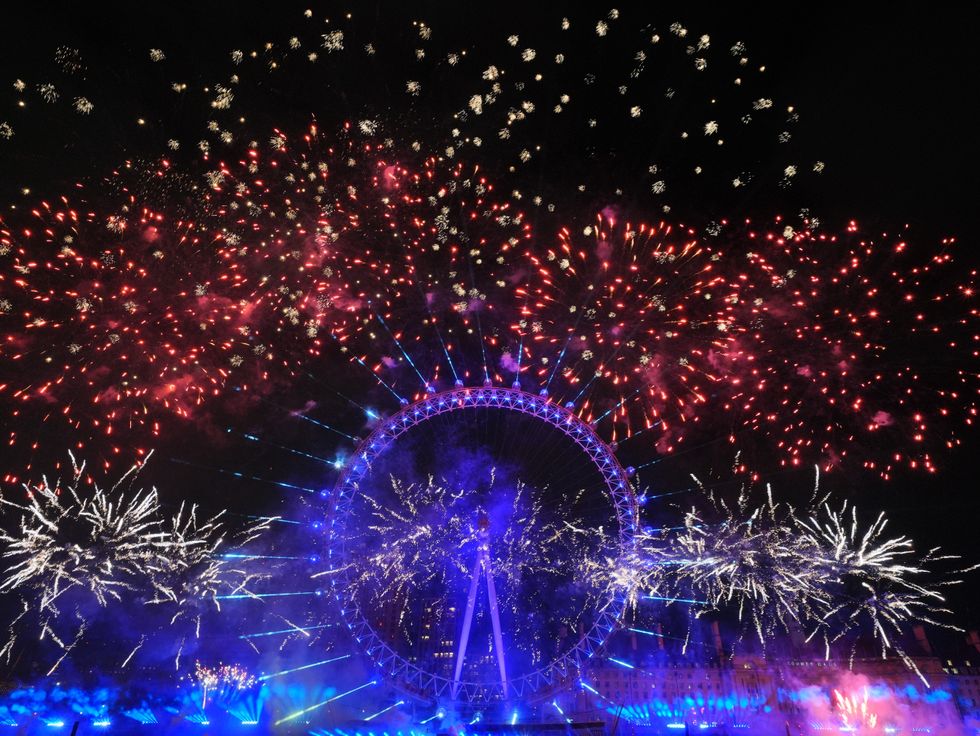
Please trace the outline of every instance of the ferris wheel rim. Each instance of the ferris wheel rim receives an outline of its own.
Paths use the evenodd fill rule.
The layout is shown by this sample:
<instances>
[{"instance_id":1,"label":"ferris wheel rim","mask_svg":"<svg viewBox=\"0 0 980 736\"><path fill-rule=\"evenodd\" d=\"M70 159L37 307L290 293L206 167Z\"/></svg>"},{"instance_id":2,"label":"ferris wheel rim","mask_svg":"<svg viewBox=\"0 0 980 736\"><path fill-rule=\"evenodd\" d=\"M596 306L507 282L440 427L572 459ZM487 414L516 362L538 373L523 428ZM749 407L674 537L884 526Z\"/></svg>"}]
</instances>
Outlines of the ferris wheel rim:
<instances>
[{"instance_id":1,"label":"ferris wheel rim","mask_svg":"<svg viewBox=\"0 0 980 736\"><path fill-rule=\"evenodd\" d=\"M588 457L603 479L605 490L615 510L618 527L618 548L621 556L632 549L639 526L638 502L627 471L619 462L612 447L600 438L594 427L577 416L571 408L557 404L545 396L532 394L519 388L485 387L479 388L458 387L447 391L430 393L418 401L408 404L378 424L368 436L359 442L334 486L331 496L331 515L328 531L327 555L330 568L337 571L330 579L332 593L346 627L364 652L398 688L422 699L438 699L447 695L451 689L462 693L466 701L474 705L501 701L507 688L514 695L535 700L552 692L558 678L563 681L577 672L607 641L625 612L633 591L623 588L615 589L595 611L595 619L587 632L568 650L547 664L531 672L508 678L506 690L503 683L462 681L429 672L401 656L373 628L353 595L344 534L352 501L360 491L359 483L371 473L371 464L407 431L440 415L470 409L497 409L515 412L538 419L573 441Z\"/></svg>"}]
</instances>

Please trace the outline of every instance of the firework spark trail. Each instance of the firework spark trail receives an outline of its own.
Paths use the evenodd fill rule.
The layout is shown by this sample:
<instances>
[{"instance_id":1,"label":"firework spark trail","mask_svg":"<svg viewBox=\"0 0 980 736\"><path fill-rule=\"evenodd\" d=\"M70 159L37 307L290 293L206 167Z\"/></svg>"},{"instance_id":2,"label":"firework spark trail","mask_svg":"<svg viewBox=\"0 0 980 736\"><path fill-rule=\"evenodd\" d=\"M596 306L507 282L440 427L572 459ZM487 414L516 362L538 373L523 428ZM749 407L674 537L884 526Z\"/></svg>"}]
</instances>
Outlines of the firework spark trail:
<instances>
[{"instance_id":1,"label":"firework spark trail","mask_svg":"<svg viewBox=\"0 0 980 736\"><path fill-rule=\"evenodd\" d=\"M139 642L127 656L120 666L123 670L143 645L145 643L146 637L145 635L141 635Z\"/></svg>"},{"instance_id":2,"label":"firework spark trail","mask_svg":"<svg viewBox=\"0 0 980 736\"><path fill-rule=\"evenodd\" d=\"M22 611L9 623L7 643L0 652L10 658L21 627L36 622L40 639L51 639L63 652L55 668L77 645L86 632L88 621L103 609L139 601L168 610L171 626L184 616L194 620L196 635L200 635L201 616L209 609L220 610L219 592L249 593L249 585L270 575L269 570L253 571L257 557L243 552L227 558L222 554L230 543L244 545L257 541L275 519L252 520L235 534L226 534L222 527L223 512L200 522L196 507L182 504L175 515L167 519L161 508L156 490L130 492L122 487L132 482L142 465L133 467L108 489L81 486L86 466L71 455L72 476L64 487L60 481L25 485L27 500L24 504L0 498L11 522L0 533L3 567L0 591L20 598ZM73 618L78 624L77 632L69 643L58 631ZM145 634L126 658L124 667L144 644Z\"/></svg>"},{"instance_id":3,"label":"firework spark trail","mask_svg":"<svg viewBox=\"0 0 980 736\"><path fill-rule=\"evenodd\" d=\"M76 647L82 639L87 628L86 623L82 621L79 626L74 638L68 645L61 644L63 652L48 671L45 676L51 676L58 668L61 664Z\"/></svg>"},{"instance_id":4,"label":"firework spark trail","mask_svg":"<svg viewBox=\"0 0 980 736\"><path fill-rule=\"evenodd\" d=\"M120 486L138 471L139 465L130 469L107 491L96 486L90 493L80 487L85 466L71 457L73 474L66 488L62 488L60 480L51 486L45 477L37 486L27 485L27 504L4 499L0 501L19 515L16 529L0 531L5 565L0 591L21 594L39 616L55 619L60 615L57 601L70 592L83 591L101 608L121 599L123 591L133 590L145 564L154 554L151 536L158 522L159 505L155 490L127 495Z\"/></svg>"},{"instance_id":5,"label":"firework spark trail","mask_svg":"<svg viewBox=\"0 0 980 736\"><path fill-rule=\"evenodd\" d=\"M744 485L733 505L701 487L704 504L688 509L682 529L643 534L638 538L637 575L640 587L668 605L689 604L694 619L710 611L729 611L749 625L763 646L778 632L802 632L809 640L821 638L829 659L833 643L848 642L852 663L857 645L866 635L876 642L881 655L895 654L925 682L922 674L900 642L913 624L925 623L956 630L948 621L942 588L961 582L961 576L976 567L945 570L956 558L933 549L920 555L910 538L886 536L887 519L882 512L869 524L862 524L857 509L845 501L838 510L819 492L819 479L808 505L801 509L775 502L768 485L763 503L755 504L751 489Z\"/></svg>"},{"instance_id":6,"label":"firework spark trail","mask_svg":"<svg viewBox=\"0 0 980 736\"><path fill-rule=\"evenodd\" d=\"M823 577L827 601L809 637L821 636L828 652L832 643L848 637L853 639L851 655L860 636L870 634L883 655L894 652L927 684L925 677L902 647L900 637L912 623L924 623L955 630L960 630L943 618L949 614L941 588L961 582L959 576L973 568L955 570L936 580L935 563L956 560L954 556L940 554L937 547L920 554L909 537L885 537L887 520L883 512L869 525L861 526L857 509L845 502L837 510L827 504L796 520L796 527L814 549L813 565Z\"/></svg>"},{"instance_id":7,"label":"firework spark trail","mask_svg":"<svg viewBox=\"0 0 980 736\"><path fill-rule=\"evenodd\" d=\"M390 498L378 499L364 492L357 494L364 506L366 523L346 542L359 552L351 556L350 593L367 611L396 609L400 639L412 643L418 632L410 611L420 595L452 589L469 577L481 536L481 519L490 518L490 555L501 611L507 612L514 628L510 647L537 646L533 633L540 612L528 609L528 585L538 589L552 580L568 586L567 575L574 580L560 602L544 600L532 595L535 605L562 606L562 619L573 623L590 610L618 583L612 569L625 569L621 561L609 561L602 556L611 546L607 531L575 516L565 518L546 508L534 490L519 481L509 490L497 489L496 472L492 471L485 497L476 491L430 477L424 482L410 483L390 476ZM583 491L570 494L567 506L572 510ZM535 649L528 656L539 659L542 654Z\"/></svg>"},{"instance_id":8,"label":"firework spark trail","mask_svg":"<svg viewBox=\"0 0 980 736\"><path fill-rule=\"evenodd\" d=\"M695 477L708 507L703 511L693 507L685 511L682 529L642 535L639 541L641 552L647 559L652 578L643 586L662 600L685 600L707 610L732 609L739 621L748 621L763 646L779 630L787 632L816 617L827 601L819 568L811 563L812 543L797 532L793 507L775 502L768 486L763 504L754 505L751 489L743 485L733 505L707 491Z\"/></svg>"},{"instance_id":9,"label":"firework spark trail","mask_svg":"<svg viewBox=\"0 0 980 736\"><path fill-rule=\"evenodd\" d=\"M387 143L332 142L316 131L294 145L282 133L271 151L254 147L238 164L222 164L221 179L207 189L208 215L194 222L175 222L153 211L126 214L116 250L81 253L89 241L103 243L67 204L35 210L41 224L27 236L4 230L13 329L2 349L13 362L32 367L30 382L0 384L18 408L56 400L75 431L108 437L123 424L134 443L158 438L165 415L191 418L211 404L256 400L330 356L334 346L395 395L415 398L446 380L534 381L563 403L572 399L581 418L597 422L614 442L644 435L657 454L676 452L691 433L717 434L719 408L734 422L733 442L761 444L785 466L816 462L828 469L850 458L888 478L899 465L934 470L934 452L958 445L959 424L973 425L978 391L976 356L968 351L977 329L975 272L953 272L955 242L923 258L898 235L875 242L851 223L844 233L822 233L811 221L798 228L730 223L703 231L664 221L650 225L602 213L579 234L557 216L536 216L534 229L520 201L498 192L476 167L429 157L410 168ZM92 400L84 415L67 399L79 389ZM49 251L66 228L72 241L53 256ZM925 365L916 355L945 355ZM343 155L350 158L341 175L335 164Z\"/></svg>"}]
</instances>

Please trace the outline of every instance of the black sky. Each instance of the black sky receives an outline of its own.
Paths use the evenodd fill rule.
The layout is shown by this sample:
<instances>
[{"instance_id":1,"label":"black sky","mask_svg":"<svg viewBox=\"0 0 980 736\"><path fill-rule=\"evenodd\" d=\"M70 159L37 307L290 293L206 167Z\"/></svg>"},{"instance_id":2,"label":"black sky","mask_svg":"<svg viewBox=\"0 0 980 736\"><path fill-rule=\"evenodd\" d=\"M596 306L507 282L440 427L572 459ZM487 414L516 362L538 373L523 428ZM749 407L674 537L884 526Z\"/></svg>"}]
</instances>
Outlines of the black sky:
<instances>
[{"instance_id":1,"label":"black sky","mask_svg":"<svg viewBox=\"0 0 980 736\"><path fill-rule=\"evenodd\" d=\"M961 240L961 262L977 264L975 240L980 234L980 139L976 132L980 103L980 52L972 10L967 3L852 2L811 4L779 3L658 4L656 15L665 26L675 19L726 39L744 39L754 58L766 63L774 93L792 98L803 113L797 134L825 156L828 169L820 186L809 193L816 208L832 219L858 218L873 229L895 230L907 222L925 244L953 234ZM125 59L145 56L147 47L166 46L174 58L199 56L201 66L224 54L234 38L261 41L280 30L304 5L280 4L261 10L234 2L136 4L30 3L4 9L3 44L0 48L0 98L7 110L13 79L29 75L34 59L48 59L57 45L83 46L91 68L111 71L95 84L115 85L119 93L134 94L131 109L169 104L132 85ZM968 446L942 460L938 476L902 475L885 485L859 472L841 473L830 482L866 507L887 509L897 530L908 531L928 545L940 544L974 562L980 561L980 457L976 433L967 436ZM15 147L0 141L0 204L22 201L21 188L55 191L115 159L129 133L129 121L106 118L97 134L61 130L58 149L45 151L46 131L19 130ZM439 27L477 35L506 32L516 15L524 25L549 22L563 13L560 5L523 3L464 4L424 3L407 8L395 3L357 3L357 13L372 14L381 27L396 17L426 17ZM964 625L980 626L980 580L950 595ZM230 482L225 493L236 494L238 486ZM616 2L594 7L599 14ZM173 110L174 118L180 125L181 111Z\"/></svg>"}]
</instances>

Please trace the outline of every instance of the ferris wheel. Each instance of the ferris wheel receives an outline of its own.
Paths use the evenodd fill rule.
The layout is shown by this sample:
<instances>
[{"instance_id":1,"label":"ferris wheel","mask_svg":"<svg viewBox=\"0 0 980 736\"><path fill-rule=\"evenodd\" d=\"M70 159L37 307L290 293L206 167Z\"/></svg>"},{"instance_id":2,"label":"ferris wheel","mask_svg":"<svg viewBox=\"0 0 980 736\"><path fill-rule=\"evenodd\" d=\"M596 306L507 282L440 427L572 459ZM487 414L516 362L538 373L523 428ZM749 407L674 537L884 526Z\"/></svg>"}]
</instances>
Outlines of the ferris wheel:
<instances>
[{"instance_id":1,"label":"ferris wheel","mask_svg":"<svg viewBox=\"0 0 980 736\"><path fill-rule=\"evenodd\" d=\"M333 597L357 646L372 660L390 684L426 702L477 707L506 702L535 702L569 685L615 629L633 592L616 569L629 558L638 522L637 501L626 470L617 462L612 448L570 409L519 389L484 387L433 393L378 423L349 459L333 491L326 559Z\"/></svg>"}]
</instances>

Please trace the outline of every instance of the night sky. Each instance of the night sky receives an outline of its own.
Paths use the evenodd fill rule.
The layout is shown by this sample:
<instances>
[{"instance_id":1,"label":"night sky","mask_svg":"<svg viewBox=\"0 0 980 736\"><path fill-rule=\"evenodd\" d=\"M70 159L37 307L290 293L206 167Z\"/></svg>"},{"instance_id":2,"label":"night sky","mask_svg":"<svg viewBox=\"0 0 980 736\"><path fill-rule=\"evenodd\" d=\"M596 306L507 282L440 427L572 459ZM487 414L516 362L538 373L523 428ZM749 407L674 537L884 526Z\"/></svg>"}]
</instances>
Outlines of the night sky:
<instances>
[{"instance_id":1,"label":"night sky","mask_svg":"<svg viewBox=\"0 0 980 736\"><path fill-rule=\"evenodd\" d=\"M980 53L968 7L876 2L820 5L740 3L657 5L654 11L620 5L626 23L638 15L664 29L676 19L725 43L744 39L755 62L767 64L767 91L802 111L790 147L803 158L826 161L826 173L785 190L760 181L740 190L681 179L670 193L675 215L702 223L720 215L764 218L805 205L835 229L856 218L867 232L894 232L909 224L909 242L931 246L947 236L957 237L960 268L977 267L980 140L974 131L980 107ZM123 161L150 159L170 136L188 141L173 160L189 159L209 112L169 92L169 79L208 80L211 69L227 63L228 48L258 48L268 39L287 39L304 6L288 4L261 10L211 2L190 4L26 4L5 8L0 53L0 121L9 120L17 135L0 143L0 205L7 211L25 210L84 181L92 191ZM146 475L172 505L184 498L242 513L279 513L281 500L266 486L206 469L233 468L245 474L302 484L321 484L312 469L275 450L232 440L222 430L261 431L286 445L329 457L345 444L335 436L312 436L280 411L234 405L216 410L209 427L185 427L166 434ZM889 482L849 465L825 475L825 487L865 508L886 510L894 533L909 533L923 549L939 544L971 565L980 560L977 433L963 432L963 446L937 458L938 473L897 471ZM635 160L670 159L675 143L657 136L657 127L639 132L625 116L603 129L601 142L572 136L564 129L537 132L554 144L550 159L532 173L517 173L516 180L551 191L574 221L580 211L600 210L616 187L625 189L618 206L654 219L659 205L649 200L649 182L633 173ZM418 45L404 30L412 18L426 18L438 34L466 40L473 56L494 60L487 47L516 29L545 46L563 12L585 23L609 10L603 6L586 13L573 4L538 9L526 3L463 3L356 3L360 29L374 31L380 48ZM303 127L314 117L326 127L378 107L393 129L417 124L422 140L439 134L384 100L405 91L378 87L378 71L347 64L330 79L329 95L301 75L275 77L238 97L255 137L266 140L272 127ZM382 393L347 363L338 361L314 366L315 379L269 396L292 406L306 393L337 425L359 433L363 419L336 395L339 386L392 412ZM78 49L84 68L70 75L88 90L97 107L89 117L48 111L37 99L24 110L16 108L15 78L35 83L61 72L51 59L59 46ZM698 451L667 463L651 482L666 490L685 487L694 471L731 490L736 484L722 482L731 449L710 437ZM30 456L36 470L63 459L64 431L27 423L24 434L37 433L41 449L3 448L0 457L16 466ZM439 77L423 81L423 95L413 112L429 107L436 121L453 111L460 91ZM967 628L980 625L980 577L949 593L955 621ZM790 485L808 494L812 470L768 473L776 493ZM762 145L719 156L755 159L760 171L776 170L782 164ZM147 49L159 47L167 51L167 71L147 62ZM570 54L569 63L591 68L619 62ZM18 366L0 362L0 383L18 383ZM587 178L592 187L586 195L575 194L573 183ZM642 463L644 453L626 449L622 461ZM343 13L344 8L317 8L318 14ZM4 408L0 424L17 421ZM194 208L190 196L177 207ZM662 520L675 512L665 505Z\"/></svg>"}]
</instances>

